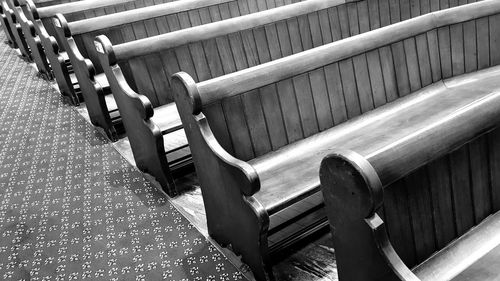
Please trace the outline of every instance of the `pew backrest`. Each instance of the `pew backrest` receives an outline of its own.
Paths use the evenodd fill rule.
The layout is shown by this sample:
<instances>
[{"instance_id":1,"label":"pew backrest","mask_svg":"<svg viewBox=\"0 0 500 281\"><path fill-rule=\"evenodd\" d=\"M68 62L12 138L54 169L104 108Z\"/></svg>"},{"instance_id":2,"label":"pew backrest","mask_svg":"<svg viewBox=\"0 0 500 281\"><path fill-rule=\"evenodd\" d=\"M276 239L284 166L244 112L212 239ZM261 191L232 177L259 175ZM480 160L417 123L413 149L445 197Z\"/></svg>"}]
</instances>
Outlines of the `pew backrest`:
<instances>
[{"instance_id":1,"label":"pew backrest","mask_svg":"<svg viewBox=\"0 0 500 281\"><path fill-rule=\"evenodd\" d=\"M432 13L411 20L359 35L241 71L198 83L192 98L191 113L196 114L203 112L216 139L224 149L237 158L246 161L279 149L284 146L330 128L419 89L439 80L500 64L500 56L494 50L500 35L499 23L500 17L494 13L500 8L493 0L470 5L471 10L457 9ZM492 16L484 16L486 10ZM180 110L181 116L186 113Z\"/></svg>"},{"instance_id":2,"label":"pew backrest","mask_svg":"<svg viewBox=\"0 0 500 281\"><path fill-rule=\"evenodd\" d=\"M90 18L98 17L103 15L112 14L123 11L132 10L147 6L171 2L173 0L108 0L104 1L100 0L90 0L67 3L39 8L30 0L26 0L29 19L36 23L35 27L38 33L44 33L45 36L55 36L55 28L53 24L53 17L59 13L65 15L67 21L75 21Z\"/></svg>"},{"instance_id":3,"label":"pew backrest","mask_svg":"<svg viewBox=\"0 0 500 281\"><path fill-rule=\"evenodd\" d=\"M187 72L197 81L202 81L250 67L374 29L423 13L427 13L440 8L439 1L431 1L432 5L423 6L417 11L401 6L389 6L389 1L366 1L344 1L321 2L313 10L313 4L304 3L283 7L278 10L269 10L261 13L187 29L155 37L113 46L110 64L118 63L131 87L149 98L155 107L172 101L170 82L171 75L180 70ZM199 14L202 22L214 12L210 9ZM136 72L132 69L142 69Z\"/></svg>"}]
</instances>

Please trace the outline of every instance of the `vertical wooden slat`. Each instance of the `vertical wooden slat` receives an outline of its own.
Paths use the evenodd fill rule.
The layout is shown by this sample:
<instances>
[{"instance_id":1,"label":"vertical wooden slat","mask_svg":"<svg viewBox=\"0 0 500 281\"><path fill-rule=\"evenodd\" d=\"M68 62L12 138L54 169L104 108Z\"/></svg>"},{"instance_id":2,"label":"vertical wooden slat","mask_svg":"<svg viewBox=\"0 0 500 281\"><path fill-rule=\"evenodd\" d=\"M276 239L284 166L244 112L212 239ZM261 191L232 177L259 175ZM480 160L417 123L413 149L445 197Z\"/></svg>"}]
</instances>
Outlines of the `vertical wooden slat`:
<instances>
[{"instance_id":1,"label":"vertical wooden slat","mask_svg":"<svg viewBox=\"0 0 500 281\"><path fill-rule=\"evenodd\" d=\"M406 64L408 68L408 75L410 86L410 90L413 92L421 88L422 88L420 75L419 62L417 54L415 38L410 38L403 41L404 49L406 57Z\"/></svg>"},{"instance_id":2,"label":"vertical wooden slat","mask_svg":"<svg viewBox=\"0 0 500 281\"><path fill-rule=\"evenodd\" d=\"M311 86L309 80L309 75L305 73L292 78L297 102L303 130L304 134L304 138L310 136L318 132L318 121L316 118L316 111L314 105L312 94Z\"/></svg>"},{"instance_id":3,"label":"vertical wooden slat","mask_svg":"<svg viewBox=\"0 0 500 281\"><path fill-rule=\"evenodd\" d=\"M327 88L329 96L330 104L332 111L332 115L334 124L338 124L343 122L347 120L347 111L342 86L342 82L338 62L333 64L329 65L324 68L327 84Z\"/></svg>"},{"instance_id":4,"label":"vertical wooden slat","mask_svg":"<svg viewBox=\"0 0 500 281\"><path fill-rule=\"evenodd\" d=\"M488 18L481 18L476 21L477 47L477 55L478 69L483 69L489 67L490 63L490 59L489 36L489 22Z\"/></svg>"},{"instance_id":5,"label":"vertical wooden slat","mask_svg":"<svg viewBox=\"0 0 500 281\"><path fill-rule=\"evenodd\" d=\"M451 170L450 172L451 178L453 197L453 201L455 213L455 220L457 235L461 235L474 225L474 213L470 183L468 151L468 147L464 147L454 152L450 156L450 162L449 166Z\"/></svg>"},{"instance_id":6,"label":"vertical wooden slat","mask_svg":"<svg viewBox=\"0 0 500 281\"><path fill-rule=\"evenodd\" d=\"M384 80L384 84L386 93L386 100L389 102L397 99L399 95L398 92L395 69L393 60L391 47L386 46L379 49L379 53L381 62L382 72Z\"/></svg>"},{"instance_id":7,"label":"vertical wooden slat","mask_svg":"<svg viewBox=\"0 0 500 281\"><path fill-rule=\"evenodd\" d=\"M427 37L426 34L421 34L416 37L416 43L418 59L420 71L420 75L422 86L423 87L430 85L433 81L432 76L431 64L429 54Z\"/></svg>"},{"instance_id":8,"label":"vertical wooden slat","mask_svg":"<svg viewBox=\"0 0 500 281\"><path fill-rule=\"evenodd\" d=\"M432 209L434 216L434 222L437 248L441 249L456 237L455 220L455 216L453 208L453 195L451 187L448 157L447 156L431 163L427 166L427 170L429 178L429 185L432 201Z\"/></svg>"},{"instance_id":9,"label":"vertical wooden slat","mask_svg":"<svg viewBox=\"0 0 500 281\"><path fill-rule=\"evenodd\" d=\"M476 34L476 28L475 21L471 21L463 23L464 39L464 45L465 71L466 73L477 70L477 57Z\"/></svg>"},{"instance_id":10,"label":"vertical wooden slat","mask_svg":"<svg viewBox=\"0 0 500 281\"><path fill-rule=\"evenodd\" d=\"M387 223L386 227L390 238L391 243L394 247L399 256L400 256L407 266L411 267L416 264L416 258L414 236L412 232L411 219L408 207L409 206L408 193L403 180L399 180L384 190L384 211Z\"/></svg>"},{"instance_id":11,"label":"vertical wooden slat","mask_svg":"<svg viewBox=\"0 0 500 281\"><path fill-rule=\"evenodd\" d=\"M414 237L417 262L422 262L436 250L435 239L435 233L433 211L432 201L430 196L428 176L424 167L413 172L405 178L405 183L407 187L409 201L408 199L412 226Z\"/></svg>"},{"instance_id":12,"label":"vertical wooden slat","mask_svg":"<svg viewBox=\"0 0 500 281\"><path fill-rule=\"evenodd\" d=\"M479 223L491 213L491 197L488 166L489 150L488 152L487 138L483 136L473 141L469 145L469 153L472 188L472 195L474 207L475 223Z\"/></svg>"},{"instance_id":13,"label":"vertical wooden slat","mask_svg":"<svg viewBox=\"0 0 500 281\"><path fill-rule=\"evenodd\" d=\"M355 81L354 69L352 59L348 59L339 62L339 67L342 80L342 83L347 112L348 120L361 114L361 109Z\"/></svg>"},{"instance_id":14,"label":"vertical wooden slat","mask_svg":"<svg viewBox=\"0 0 500 281\"><path fill-rule=\"evenodd\" d=\"M362 113L368 112L374 108L373 98L368 70L366 57L365 53L357 56L353 57L353 62L355 74L355 82L357 87L358 95Z\"/></svg>"},{"instance_id":15,"label":"vertical wooden slat","mask_svg":"<svg viewBox=\"0 0 500 281\"><path fill-rule=\"evenodd\" d=\"M381 66L379 54L378 50L374 50L367 53L367 61L371 87L373 98L374 107L376 108L383 105L387 102L385 89L384 84L383 74Z\"/></svg>"}]
</instances>

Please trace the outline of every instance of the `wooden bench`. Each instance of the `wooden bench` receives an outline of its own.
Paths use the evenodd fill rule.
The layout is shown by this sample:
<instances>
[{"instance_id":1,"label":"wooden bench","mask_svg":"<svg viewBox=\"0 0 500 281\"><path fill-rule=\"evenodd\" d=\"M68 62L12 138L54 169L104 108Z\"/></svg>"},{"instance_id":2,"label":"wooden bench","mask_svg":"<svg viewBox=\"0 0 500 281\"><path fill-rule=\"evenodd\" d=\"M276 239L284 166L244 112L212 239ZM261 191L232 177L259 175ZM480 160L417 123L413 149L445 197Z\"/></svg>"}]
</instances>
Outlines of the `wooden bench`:
<instances>
[{"instance_id":1,"label":"wooden bench","mask_svg":"<svg viewBox=\"0 0 500 281\"><path fill-rule=\"evenodd\" d=\"M175 106L170 105L172 99L170 81L170 76L181 69L193 76L196 82L206 80L273 60L392 23L435 9L439 9L439 1L431 1L433 7L427 6L416 12L411 13L409 7L389 6L389 1L308 1L240 17L173 32L159 36L117 45L112 45L105 37L98 37L96 44L104 52L100 65L106 73L108 80L101 80L98 75L87 75L89 81L104 81L104 85L92 87L98 89L109 86L114 98L103 95L106 91L92 94L96 102L91 103L102 107L91 110L99 114L97 120L105 120L103 128L111 128L113 118L119 117L114 110L117 105L129 139L136 162L139 168L154 175L163 186L174 192L173 177L170 172L175 169L175 161L179 157L169 156L169 152L174 152L187 161L189 156L189 151L185 146L185 141L180 141L179 147L164 147L174 140L183 139L177 131L173 137L170 133L181 128ZM71 37L67 36L67 41L71 43ZM161 60L162 64L152 63ZM378 10L387 12L378 14ZM390 14L399 16L391 18Z\"/></svg>"},{"instance_id":2,"label":"wooden bench","mask_svg":"<svg viewBox=\"0 0 500 281\"><path fill-rule=\"evenodd\" d=\"M500 66L495 67L447 79L418 91L378 109L361 118L337 127L340 134L342 129L351 131L337 138L338 144L332 144L331 155L323 160L320 171L321 183L327 211L332 230L339 280L499 280L500 220L500 190L498 184L500 177L500 132L498 128L500 121ZM356 125L356 132L349 130ZM500 22L498 15L495 24Z\"/></svg>"},{"instance_id":3,"label":"wooden bench","mask_svg":"<svg viewBox=\"0 0 500 281\"><path fill-rule=\"evenodd\" d=\"M69 77L75 81L74 85L79 88L93 124L103 128L110 139L117 140L118 134L123 132L123 127L117 107L111 95L106 100L105 95L110 94L109 85L99 62L94 45L94 39L96 35L105 34L115 42L120 43L131 41L153 36L173 30L203 24L195 16L201 10L206 11L210 10L217 11L219 6L225 7L229 3L238 3L234 0L186 0L128 11L105 16L68 23L63 15L57 15L56 31L58 44L64 47L72 64L74 73L70 73ZM220 17L220 14L214 12L214 16ZM245 0L240 2L245 3L249 1Z\"/></svg>"},{"instance_id":4,"label":"wooden bench","mask_svg":"<svg viewBox=\"0 0 500 281\"><path fill-rule=\"evenodd\" d=\"M10 16L9 10L10 8L5 1L0 1L0 14L2 29L3 29L6 36L6 41L5 41L9 46L13 48L17 48L17 46L8 17L9 16Z\"/></svg>"},{"instance_id":5,"label":"wooden bench","mask_svg":"<svg viewBox=\"0 0 500 281\"><path fill-rule=\"evenodd\" d=\"M11 37L15 44L16 48L18 48L21 54L21 58L29 62L33 61L36 54L32 55L31 45L28 42L29 36L24 35L25 31L25 27L26 19L25 13L30 14L32 13L26 9L26 5L21 6L20 0L1 0L2 6L6 6L5 19L8 26L5 28L9 29L10 33L9 37ZM31 2L33 6L40 8L61 4L61 2L75 2L75 0L70 1L70 0L63 1L61 0L55 0L53 1L43 1ZM34 51L37 52L36 48Z\"/></svg>"},{"instance_id":6,"label":"wooden bench","mask_svg":"<svg viewBox=\"0 0 500 281\"><path fill-rule=\"evenodd\" d=\"M355 36L254 67L198 83L186 73L176 74L172 81L174 98L187 136L203 195L210 236L223 245L231 244L235 252L240 254L259 280L267 279L271 273L272 255L281 248L301 239L326 225L318 173L321 161L333 148L357 143L362 136L358 134L358 122L365 124L369 120L363 115L377 108L425 87L442 89L442 79L497 65L500 61L498 54L490 50L500 37L500 2L489 0L447 10L436 12ZM473 104L475 96L464 96L449 102L469 102ZM435 104L444 104L444 98L437 100ZM414 120L402 118L401 124ZM402 112L410 111L411 102ZM381 114L376 121L387 115ZM459 81L466 82L468 77Z\"/></svg>"},{"instance_id":7,"label":"wooden bench","mask_svg":"<svg viewBox=\"0 0 500 281\"><path fill-rule=\"evenodd\" d=\"M35 19L28 22L29 27L32 23L31 32L38 37L44 52L40 53L42 57L38 60L41 63L48 61L50 65L51 74L55 77L56 81L63 96L74 105L78 105L81 100L77 97L82 95L77 91L76 93L72 83L76 82L69 77L68 72L72 71L72 66L66 53L63 46L58 45L55 38L55 28L53 24L53 17L58 14L64 14L68 21L75 21L125 11L172 1L173 0L156 0L152 1L146 0L108 0L104 1L98 0L89 0L46 7L38 9L32 5L31 0L26 0L26 4L30 7L31 15L26 17ZM48 66L46 62L43 68ZM40 48L39 44L36 48Z\"/></svg>"},{"instance_id":8,"label":"wooden bench","mask_svg":"<svg viewBox=\"0 0 500 281\"><path fill-rule=\"evenodd\" d=\"M8 40L14 42L9 44L13 47L18 48L21 54L21 58L29 62L32 61L28 45L27 44L22 33L21 27L18 22L18 7L14 6L13 1L11 0L0 0L3 12L2 18L5 18L6 22L4 30L9 30L7 31L8 37L7 35Z\"/></svg>"}]
</instances>

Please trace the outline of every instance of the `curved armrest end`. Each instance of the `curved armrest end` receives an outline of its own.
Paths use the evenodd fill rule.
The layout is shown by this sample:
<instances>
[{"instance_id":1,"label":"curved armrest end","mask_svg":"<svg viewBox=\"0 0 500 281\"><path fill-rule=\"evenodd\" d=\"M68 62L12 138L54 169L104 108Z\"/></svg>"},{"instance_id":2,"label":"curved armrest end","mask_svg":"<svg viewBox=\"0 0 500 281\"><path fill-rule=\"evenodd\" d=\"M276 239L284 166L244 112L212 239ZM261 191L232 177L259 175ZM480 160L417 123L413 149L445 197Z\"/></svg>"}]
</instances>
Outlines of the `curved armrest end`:
<instances>
[{"instance_id":1,"label":"curved armrest end","mask_svg":"<svg viewBox=\"0 0 500 281\"><path fill-rule=\"evenodd\" d=\"M107 36L103 35L100 35L94 38L94 44L98 53L106 55L108 60L107 65L113 65L117 64L117 62L115 54L113 47L113 45Z\"/></svg>"},{"instance_id":2,"label":"curved armrest end","mask_svg":"<svg viewBox=\"0 0 500 281\"><path fill-rule=\"evenodd\" d=\"M231 175L232 185L239 186L242 193L246 196L251 196L260 190L260 180L258 175L254 168L246 162L236 158L226 151L220 144L215 137L206 118L201 111L201 102L199 99L198 86L190 75L184 72L180 72L172 75L172 85L173 93L188 139L192 136L190 142L201 142L199 148L192 148L193 155L196 154L195 150L199 149L204 146L204 150L208 150L208 155L214 158L224 169L229 170L227 174ZM207 151L202 152L207 155Z\"/></svg>"},{"instance_id":3,"label":"curved armrest end","mask_svg":"<svg viewBox=\"0 0 500 281\"><path fill-rule=\"evenodd\" d=\"M64 37L70 37L72 36L71 31L69 27L68 23L64 15L60 13L59 13L55 15L53 19L54 25L56 29L61 29L63 32Z\"/></svg>"},{"instance_id":4,"label":"curved armrest end","mask_svg":"<svg viewBox=\"0 0 500 281\"><path fill-rule=\"evenodd\" d=\"M152 118L154 114L153 106L150 101L147 97L136 92L130 87L122 72L120 67L117 65L113 65L111 68L112 72L115 77L117 83L122 93L129 98L134 105L135 109L140 113L142 119L146 121Z\"/></svg>"},{"instance_id":5,"label":"curved armrest end","mask_svg":"<svg viewBox=\"0 0 500 281\"><path fill-rule=\"evenodd\" d=\"M367 218L372 216L383 203L383 186L377 173L371 164L361 155L351 150L343 149L337 149L324 158L321 164L320 175L322 185L325 195L334 194L339 197L337 200L346 200L353 201L347 204L352 207L349 212L357 213L360 218ZM327 184L333 182L332 187ZM326 191L324 189L334 189Z\"/></svg>"}]
</instances>

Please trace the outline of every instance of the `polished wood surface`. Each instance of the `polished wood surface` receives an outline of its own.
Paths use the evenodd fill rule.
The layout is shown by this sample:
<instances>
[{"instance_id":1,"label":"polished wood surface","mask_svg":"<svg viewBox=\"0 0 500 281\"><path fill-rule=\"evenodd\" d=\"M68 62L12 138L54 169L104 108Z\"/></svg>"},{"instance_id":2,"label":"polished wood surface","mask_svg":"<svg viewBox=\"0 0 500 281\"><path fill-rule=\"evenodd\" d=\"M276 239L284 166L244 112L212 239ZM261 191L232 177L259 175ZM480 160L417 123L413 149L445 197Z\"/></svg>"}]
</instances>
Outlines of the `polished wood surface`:
<instances>
[{"instance_id":1,"label":"polished wood surface","mask_svg":"<svg viewBox=\"0 0 500 281\"><path fill-rule=\"evenodd\" d=\"M263 3L251 0L228 1L183 1L186 7L198 3L200 7L184 12L183 5L177 4L173 7L181 11L159 17L135 22L136 37L127 33L129 25L120 25L112 29L108 29L108 23L99 33L107 35L94 43L91 35L98 33L94 31L87 34L73 36L79 51L86 54L92 63L96 73L100 72L104 68L110 81L111 91L120 109L121 116L134 153L135 159L141 169L154 175L162 184L169 194L173 196L179 192L174 185L173 173L189 163L191 169L190 153L186 143L181 143L177 149L163 149L163 140L171 132L182 129L177 113L163 110L157 111L152 119L149 109L151 103L155 108L167 105L172 102L168 77L176 71L176 64L172 61L163 61L168 57L156 53L152 53L139 58L132 58L115 65L116 61L107 61L113 56L108 53L114 47L113 43L118 46L125 45L142 38L148 42L153 42L170 34L175 33L189 34L194 30L203 29L205 25L214 22L221 22L226 19L256 12L260 10L291 3L291 1L270 1ZM100 113L95 115L95 120L109 120L107 108L101 107L102 103L96 101L103 98L91 91L84 92L88 110ZM188 46L180 44L186 60L180 63L191 66L206 58L200 49L192 49L196 61L188 60ZM177 162L179 157L173 157L175 161L171 161L173 153L185 152L183 162ZM94 44L103 52L100 62L95 59L97 52ZM166 46L165 53L171 53L167 59L171 60L174 49ZM174 42L181 41L182 36L178 34ZM169 13L174 10L170 7L166 7L165 12ZM172 120L172 122L161 122L157 124L157 120ZM163 127L162 124L172 124L173 127ZM171 103L168 107L175 110L175 105ZM103 123L102 127L113 128ZM313 1L311 5L317 5L318 1ZM139 97L136 92L146 95ZM90 75L81 75L84 79ZM153 20L157 25L150 25ZM87 82L81 81L82 86ZM72 29L69 24L67 30ZM115 18L105 17L111 20Z\"/></svg>"},{"instance_id":2,"label":"polished wood surface","mask_svg":"<svg viewBox=\"0 0 500 281\"><path fill-rule=\"evenodd\" d=\"M61 92L66 99L74 105L78 105L82 98L80 89L75 89L71 80L72 65L70 61L65 59L65 52L64 45L57 44L54 21L52 17L53 9L43 13L46 17L41 17L37 8L31 8L34 19L33 24L37 35L44 50L45 60L49 61L52 73L55 78ZM116 13L173 1L171 0L157 0L153 1L145 0L137 0L133 1L127 0L123 0L116 2L118 0L108 0L104 1L98 1L100 5L92 5L93 1L85 1L86 5L74 3L67 3L64 10L71 11L63 14L68 22L97 17L104 15ZM30 5L30 0L27 0L27 5ZM44 60L42 57L40 61Z\"/></svg>"},{"instance_id":3,"label":"polished wood surface","mask_svg":"<svg viewBox=\"0 0 500 281\"><path fill-rule=\"evenodd\" d=\"M210 233L218 242L231 244L262 280L266 277L260 264L270 265L267 235L299 215L287 216L288 209L307 200L313 204L301 210L306 214L315 206L321 207L322 201L312 200L319 190L318 168L321 160L330 149L345 142L354 143L364 134L370 134L371 127L358 131L355 125L343 139L341 132L354 117L363 116L375 109L434 83L439 83L430 88L434 93L446 91L440 80L461 74L459 63L469 49L455 50L456 45L464 46L463 42L453 40L442 31L469 24L471 18L489 22L487 38L496 38L499 31L495 26L499 3L494 1L486 1L462 7L436 12L349 38L283 58L216 78L196 83L196 79L182 72L174 78L174 94L190 145L203 193ZM476 97L468 97L465 91L462 99L455 98L453 94L443 95L441 102L457 110ZM258 227L256 220L262 222L256 236L239 233L232 237L225 229L239 228L244 223ZM446 66L439 58L447 59L447 51L457 70L450 75ZM410 120L417 118L419 110L411 111L408 106L402 115ZM463 38L479 39L475 46L485 48L483 38L464 34ZM492 58L487 64L468 71L495 65L497 60ZM396 118L393 127L406 122ZM310 227L318 227L317 221L310 221ZM379 127L391 126L386 119ZM433 108L434 102L428 102L427 107ZM239 241L242 234L245 238L246 243ZM308 225L304 225L303 231L308 231ZM224 201L224 205L212 203ZM445 48L447 41L451 50ZM402 136L395 133L395 139ZM443 42L439 46L433 42Z\"/></svg>"},{"instance_id":4,"label":"polished wood surface","mask_svg":"<svg viewBox=\"0 0 500 281\"><path fill-rule=\"evenodd\" d=\"M131 90L136 88L138 93L148 99L153 108L172 101L170 76L177 71L182 70L192 75L196 81L201 81L277 59L353 35L390 24L390 19L381 21L372 20L372 24L368 25L362 20L358 22L349 21L349 17L378 19L387 15L383 12L378 9L390 9L382 4L380 7L368 1L307 1L227 20L233 14L234 6L227 5L219 16L216 10L211 9L199 11L202 25L112 46L112 48L102 47L103 51L107 52L112 65L117 63ZM136 107L131 106L135 101L127 95L121 95L119 91L112 90L114 96L124 101L117 101L122 112L127 112L126 118L136 117L134 128L125 121L125 127L132 127L131 132L138 132L137 126L143 126L142 114L138 114ZM144 150L144 136L149 134L143 133L137 137L128 135L135 152ZM209 24L209 18L220 18L227 19ZM133 153L139 157L146 159L146 153ZM350 30L342 34L341 27L346 27ZM429 7L419 12L424 13L431 11ZM189 17L196 20L198 16L193 14ZM149 109L140 111L149 113ZM106 62L102 65L110 64Z\"/></svg>"},{"instance_id":5,"label":"polished wood surface","mask_svg":"<svg viewBox=\"0 0 500 281\"><path fill-rule=\"evenodd\" d=\"M212 0L208 1L188 0L156 5L73 22L68 22L63 15L57 15L56 37L58 44L66 49L78 82L72 85L81 92L93 124L100 126L104 129L109 138L116 140L121 132L117 131L117 127L122 127L121 119L111 120L110 115L110 110L104 102L104 96L110 94L109 84L103 72L93 40L95 36L105 34L116 43L122 43L137 39L156 35L170 31L170 27L167 20L174 21L182 21L190 25L190 21L187 17L186 9L192 14L201 9L215 8L228 2L236 2L232 0ZM201 24L193 20L192 25ZM99 80L98 76L104 78Z\"/></svg>"}]
</instances>

